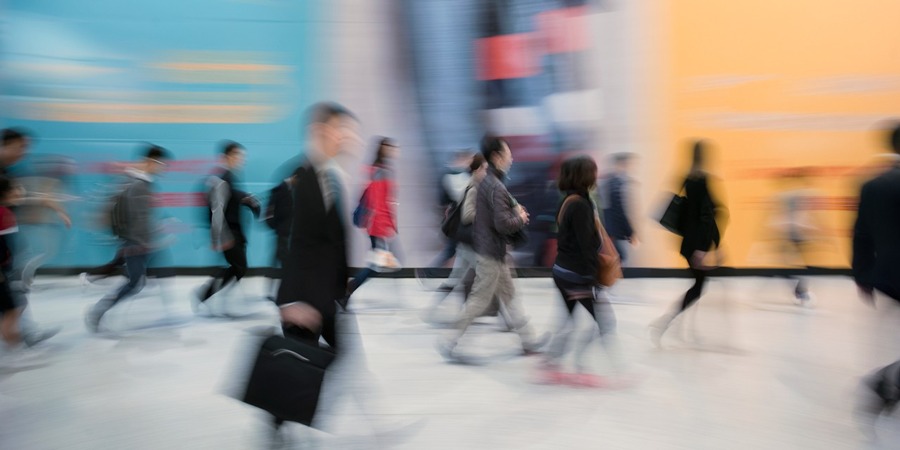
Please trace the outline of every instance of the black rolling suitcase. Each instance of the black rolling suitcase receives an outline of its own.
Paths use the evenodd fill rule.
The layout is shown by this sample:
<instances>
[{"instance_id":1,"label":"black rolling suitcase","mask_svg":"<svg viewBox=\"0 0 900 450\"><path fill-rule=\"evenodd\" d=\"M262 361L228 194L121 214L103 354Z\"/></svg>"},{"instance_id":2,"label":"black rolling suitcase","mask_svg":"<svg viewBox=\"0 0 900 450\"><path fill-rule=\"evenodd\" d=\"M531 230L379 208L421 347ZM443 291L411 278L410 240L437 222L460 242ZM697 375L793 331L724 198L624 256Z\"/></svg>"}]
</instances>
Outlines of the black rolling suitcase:
<instances>
[{"instance_id":1,"label":"black rolling suitcase","mask_svg":"<svg viewBox=\"0 0 900 450\"><path fill-rule=\"evenodd\" d=\"M246 403L262 409L280 419L310 425L315 414L326 369L334 359L334 353L309 343L278 336L271 336L264 340L257 356L242 400Z\"/></svg>"}]
</instances>

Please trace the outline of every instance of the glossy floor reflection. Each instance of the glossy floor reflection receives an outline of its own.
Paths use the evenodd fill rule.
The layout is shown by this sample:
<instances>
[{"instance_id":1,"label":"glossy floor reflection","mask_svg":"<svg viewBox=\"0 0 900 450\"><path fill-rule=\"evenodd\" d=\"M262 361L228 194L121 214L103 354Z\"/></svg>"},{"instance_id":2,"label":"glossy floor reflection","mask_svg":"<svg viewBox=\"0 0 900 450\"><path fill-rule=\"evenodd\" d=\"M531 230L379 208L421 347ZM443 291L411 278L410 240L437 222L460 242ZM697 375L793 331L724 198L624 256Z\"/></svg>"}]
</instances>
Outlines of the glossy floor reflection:
<instances>
[{"instance_id":1,"label":"glossy floor reflection","mask_svg":"<svg viewBox=\"0 0 900 450\"><path fill-rule=\"evenodd\" d=\"M502 332L494 319L484 319L460 345L486 365L476 366L447 364L434 347L443 330L421 320L435 298L414 280L375 279L360 289L351 304L352 315L342 319L352 338L352 361L329 381L331 391L321 412L324 433L299 426L286 427L284 448L373 448L436 449L753 448L820 449L897 448L900 441L900 412L877 424L878 441L869 441L859 430L851 413L861 375L900 356L900 321L883 310L868 309L857 298L854 283L842 277L822 277L810 282L816 298L813 309L794 306L789 283L775 278L714 279L696 309L665 337L663 350L651 346L647 326L676 302L690 282L684 279L625 279L613 292L621 347L635 386L628 388L585 388L536 384L538 357L516 357L517 335ZM76 278L39 278L32 295L33 317L42 324L65 326L57 337L31 350L0 354L0 449L244 449L273 448L268 416L227 396L240 381L252 349L251 337L277 324L274 307L264 299L265 279L250 279L213 311L231 313L232 319L194 316L188 299L202 278L180 277L165 291L153 282L137 298L114 308L103 321L104 333L90 336L83 326L83 311L119 281L84 287ZM519 279L516 285L537 330L553 331L563 314L560 300L549 279ZM610 374L602 349L595 343L591 363L596 374ZM448 318L459 300L453 296L437 314ZM168 292L166 304L159 293Z\"/></svg>"}]
</instances>

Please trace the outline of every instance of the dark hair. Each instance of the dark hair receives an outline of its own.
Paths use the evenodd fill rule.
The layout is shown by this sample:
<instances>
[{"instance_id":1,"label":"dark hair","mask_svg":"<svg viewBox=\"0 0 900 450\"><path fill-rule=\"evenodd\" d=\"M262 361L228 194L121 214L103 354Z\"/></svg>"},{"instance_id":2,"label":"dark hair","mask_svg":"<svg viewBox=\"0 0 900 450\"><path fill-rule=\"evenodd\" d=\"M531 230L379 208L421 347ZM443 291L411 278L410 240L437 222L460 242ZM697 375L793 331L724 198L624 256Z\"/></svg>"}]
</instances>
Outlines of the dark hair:
<instances>
[{"instance_id":1,"label":"dark hair","mask_svg":"<svg viewBox=\"0 0 900 450\"><path fill-rule=\"evenodd\" d=\"M372 165L384 165L387 158L386 154L387 148L396 147L396 145L392 139L385 137L379 137L375 139L378 141L375 153L375 158Z\"/></svg>"},{"instance_id":2,"label":"dark hair","mask_svg":"<svg viewBox=\"0 0 900 450\"><path fill-rule=\"evenodd\" d=\"M342 117L355 118L355 116L346 108L334 102L321 102L313 105L308 111L307 124L326 123L336 117Z\"/></svg>"},{"instance_id":3,"label":"dark hair","mask_svg":"<svg viewBox=\"0 0 900 450\"><path fill-rule=\"evenodd\" d=\"M30 138L32 136L26 130L19 128L7 128L2 130L1 135L2 133L2 145L4 146L16 141Z\"/></svg>"},{"instance_id":4,"label":"dark hair","mask_svg":"<svg viewBox=\"0 0 900 450\"><path fill-rule=\"evenodd\" d=\"M0 198L5 197L13 188L13 184L10 178L4 176L0 176Z\"/></svg>"},{"instance_id":5,"label":"dark hair","mask_svg":"<svg viewBox=\"0 0 900 450\"><path fill-rule=\"evenodd\" d=\"M481 154L473 154L472 161L469 166L469 172L472 173L481 168L486 162L484 156Z\"/></svg>"},{"instance_id":6,"label":"dark hair","mask_svg":"<svg viewBox=\"0 0 900 450\"><path fill-rule=\"evenodd\" d=\"M702 169L705 162L705 157L707 144L701 140L697 140L692 143L692 156L691 172L696 172Z\"/></svg>"},{"instance_id":7,"label":"dark hair","mask_svg":"<svg viewBox=\"0 0 900 450\"><path fill-rule=\"evenodd\" d=\"M236 151L245 148L237 142L229 140L225 140L220 143L221 154L225 156L229 156Z\"/></svg>"},{"instance_id":8,"label":"dark hair","mask_svg":"<svg viewBox=\"0 0 900 450\"><path fill-rule=\"evenodd\" d=\"M481 153L489 165L493 166L493 162L492 160L494 156L501 153L505 142L502 138L488 134L482 138L480 147L481 149Z\"/></svg>"},{"instance_id":9,"label":"dark hair","mask_svg":"<svg viewBox=\"0 0 900 450\"><path fill-rule=\"evenodd\" d=\"M170 153L164 148L153 144L150 144L145 153L145 158L149 159L160 160L166 160L171 159Z\"/></svg>"},{"instance_id":10,"label":"dark hair","mask_svg":"<svg viewBox=\"0 0 900 450\"><path fill-rule=\"evenodd\" d=\"M558 189L563 192L572 191L582 193L588 192L596 184L598 167L594 159L589 156L584 155L573 157L565 160L560 167L560 173L558 183Z\"/></svg>"},{"instance_id":11,"label":"dark hair","mask_svg":"<svg viewBox=\"0 0 900 450\"><path fill-rule=\"evenodd\" d=\"M634 154L626 152L620 152L622 153L617 153L613 155L613 160L616 164L620 164L625 163L632 160L634 156Z\"/></svg>"},{"instance_id":12,"label":"dark hair","mask_svg":"<svg viewBox=\"0 0 900 450\"><path fill-rule=\"evenodd\" d=\"M892 150L897 153L900 153L900 123L897 123L893 128L890 133L889 142Z\"/></svg>"}]
</instances>

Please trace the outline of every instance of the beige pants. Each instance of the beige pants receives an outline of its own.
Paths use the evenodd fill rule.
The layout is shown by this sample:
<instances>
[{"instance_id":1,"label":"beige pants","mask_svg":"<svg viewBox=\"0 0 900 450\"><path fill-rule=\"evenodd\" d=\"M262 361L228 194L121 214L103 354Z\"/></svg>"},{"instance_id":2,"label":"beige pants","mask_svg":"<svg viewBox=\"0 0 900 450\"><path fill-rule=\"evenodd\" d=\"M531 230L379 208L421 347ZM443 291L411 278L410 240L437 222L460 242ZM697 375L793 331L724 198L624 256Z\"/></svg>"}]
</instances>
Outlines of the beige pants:
<instances>
[{"instance_id":1,"label":"beige pants","mask_svg":"<svg viewBox=\"0 0 900 450\"><path fill-rule=\"evenodd\" d=\"M501 308L506 311L507 324L518 333L522 341L524 347L529 347L534 341L534 334L522 309L521 303L515 298L515 289L509 266L504 262L476 254L475 270L476 274L472 292L466 303L462 316L457 324L457 331L452 339L454 343L459 340L473 321L479 317L490 307L493 297L496 296L501 304Z\"/></svg>"}]
</instances>

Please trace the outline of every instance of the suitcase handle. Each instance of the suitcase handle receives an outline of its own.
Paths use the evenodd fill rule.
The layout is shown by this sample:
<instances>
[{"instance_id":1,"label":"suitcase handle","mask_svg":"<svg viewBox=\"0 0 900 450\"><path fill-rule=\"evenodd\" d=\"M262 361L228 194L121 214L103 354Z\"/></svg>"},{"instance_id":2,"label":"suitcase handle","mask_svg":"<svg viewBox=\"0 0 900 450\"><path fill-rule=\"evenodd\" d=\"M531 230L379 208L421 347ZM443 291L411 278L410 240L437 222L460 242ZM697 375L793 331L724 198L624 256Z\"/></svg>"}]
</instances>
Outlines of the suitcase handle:
<instances>
[{"instance_id":1,"label":"suitcase handle","mask_svg":"<svg viewBox=\"0 0 900 450\"><path fill-rule=\"evenodd\" d=\"M272 351L272 355L276 357L281 355L286 354L302 361L306 362L310 362L309 359L295 352L285 349L280 349L273 352Z\"/></svg>"}]
</instances>

